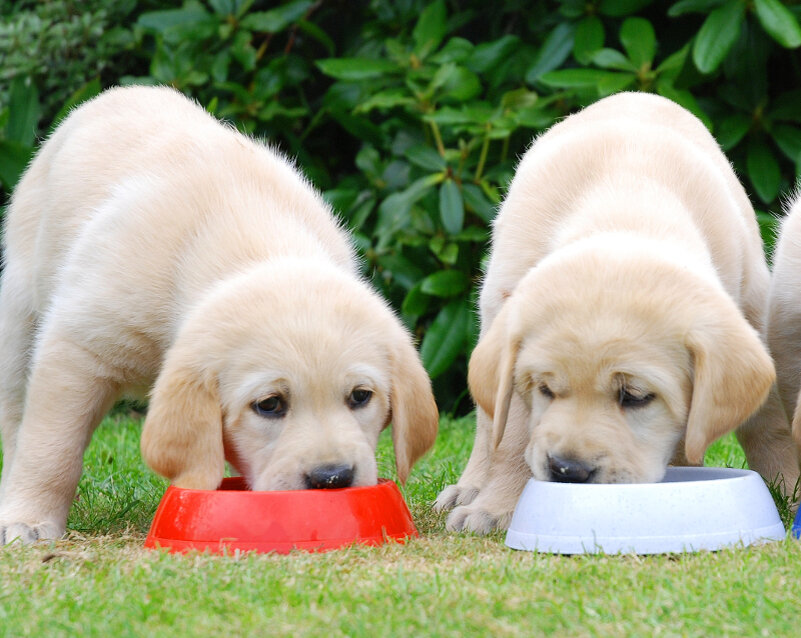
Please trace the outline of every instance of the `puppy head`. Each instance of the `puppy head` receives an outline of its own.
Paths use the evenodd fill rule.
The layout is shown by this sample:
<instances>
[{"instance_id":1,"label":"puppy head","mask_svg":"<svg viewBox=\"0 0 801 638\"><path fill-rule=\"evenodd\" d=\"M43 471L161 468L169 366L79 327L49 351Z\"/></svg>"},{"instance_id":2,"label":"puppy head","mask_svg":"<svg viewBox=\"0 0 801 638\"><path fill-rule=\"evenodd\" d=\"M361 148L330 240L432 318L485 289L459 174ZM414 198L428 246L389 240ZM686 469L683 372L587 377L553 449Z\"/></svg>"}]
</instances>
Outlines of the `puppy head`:
<instances>
[{"instance_id":1,"label":"puppy head","mask_svg":"<svg viewBox=\"0 0 801 638\"><path fill-rule=\"evenodd\" d=\"M525 457L537 479L603 482L647 482L660 480L683 437L687 460L701 464L706 447L716 438L735 428L762 404L774 379L773 364L757 336L728 297L717 286L683 270L647 258L598 261L589 254L567 262L545 262L524 278L477 346L470 363L469 386L479 406L493 416L494 442L501 441L512 395L518 394L530 411L529 436Z\"/></svg>"},{"instance_id":2,"label":"puppy head","mask_svg":"<svg viewBox=\"0 0 801 638\"><path fill-rule=\"evenodd\" d=\"M438 415L429 381L409 337L391 311L366 285L327 265L296 263L260 267L220 286L187 318L167 356L154 388L142 437L142 453L152 468L182 487L216 488L222 479L225 457L244 475L255 490L297 489L375 484L377 477L375 450L380 431L392 422L398 477L404 482L414 462L431 447L436 436Z\"/></svg>"}]
</instances>

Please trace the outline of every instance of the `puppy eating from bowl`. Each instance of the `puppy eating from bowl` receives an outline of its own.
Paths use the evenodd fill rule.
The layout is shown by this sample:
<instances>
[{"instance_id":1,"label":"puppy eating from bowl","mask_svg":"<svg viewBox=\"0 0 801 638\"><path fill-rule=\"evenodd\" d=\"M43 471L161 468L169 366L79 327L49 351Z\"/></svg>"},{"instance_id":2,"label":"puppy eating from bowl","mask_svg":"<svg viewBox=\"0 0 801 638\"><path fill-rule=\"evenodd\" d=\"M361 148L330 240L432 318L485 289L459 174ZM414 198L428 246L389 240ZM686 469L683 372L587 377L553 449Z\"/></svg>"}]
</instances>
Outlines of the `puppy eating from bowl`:
<instances>
[{"instance_id":1,"label":"puppy eating from bowl","mask_svg":"<svg viewBox=\"0 0 801 638\"><path fill-rule=\"evenodd\" d=\"M458 483L440 492L435 508L454 508L447 520L448 529L483 532L506 527L527 479L597 483L657 482L670 464L701 464L710 442L735 429L751 468L792 492L798 477L798 463L787 420L774 387L774 366L761 337L769 277L757 222L747 196L712 136L697 118L673 102L655 95L625 93L606 98L561 122L537 139L522 159L494 224L490 258L480 297L481 337L469 363L469 385L477 406L477 428L472 454Z\"/></svg>"},{"instance_id":2,"label":"puppy eating from bowl","mask_svg":"<svg viewBox=\"0 0 801 638\"><path fill-rule=\"evenodd\" d=\"M289 162L266 146L236 132L171 88L114 88L72 112L40 150L14 192L4 230L4 268L0 285L0 427L4 452L0 489L0 543L58 538L62 533L82 468L82 456L97 424L119 396L152 390L140 446L146 463L180 487L213 490L221 483L227 459L242 473L253 490L284 490L371 485L377 482L375 451L380 432L391 423L398 477L405 480L413 464L434 443L438 414L429 382L410 337L384 301L361 278L349 238L322 199Z\"/></svg>"}]
</instances>

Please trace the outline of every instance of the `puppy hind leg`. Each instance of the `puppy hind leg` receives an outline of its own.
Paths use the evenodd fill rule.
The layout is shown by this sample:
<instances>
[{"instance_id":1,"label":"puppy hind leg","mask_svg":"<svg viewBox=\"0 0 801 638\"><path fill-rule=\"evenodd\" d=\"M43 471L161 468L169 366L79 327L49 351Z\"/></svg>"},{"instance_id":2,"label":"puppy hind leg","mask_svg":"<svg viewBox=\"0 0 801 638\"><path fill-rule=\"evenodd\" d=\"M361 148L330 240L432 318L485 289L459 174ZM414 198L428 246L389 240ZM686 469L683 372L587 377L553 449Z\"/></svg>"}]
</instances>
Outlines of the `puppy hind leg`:
<instances>
[{"instance_id":1,"label":"puppy hind leg","mask_svg":"<svg viewBox=\"0 0 801 638\"><path fill-rule=\"evenodd\" d=\"M446 486L437 497L434 504L434 510L439 512L447 510L459 505L466 505L474 500L486 482L490 464L490 445L492 426L492 418L480 408L477 408L477 418L475 438L472 450L466 466L461 476L456 484Z\"/></svg>"},{"instance_id":2,"label":"puppy hind leg","mask_svg":"<svg viewBox=\"0 0 801 638\"><path fill-rule=\"evenodd\" d=\"M16 437L16 448L11 469L4 477L3 499L0 503L0 544L18 539L25 542L59 537L65 532L66 520L82 470L83 454L95 428L116 397L118 386L92 353L78 345L62 339L50 339L42 342L32 367L23 420Z\"/></svg>"}]
</instances>

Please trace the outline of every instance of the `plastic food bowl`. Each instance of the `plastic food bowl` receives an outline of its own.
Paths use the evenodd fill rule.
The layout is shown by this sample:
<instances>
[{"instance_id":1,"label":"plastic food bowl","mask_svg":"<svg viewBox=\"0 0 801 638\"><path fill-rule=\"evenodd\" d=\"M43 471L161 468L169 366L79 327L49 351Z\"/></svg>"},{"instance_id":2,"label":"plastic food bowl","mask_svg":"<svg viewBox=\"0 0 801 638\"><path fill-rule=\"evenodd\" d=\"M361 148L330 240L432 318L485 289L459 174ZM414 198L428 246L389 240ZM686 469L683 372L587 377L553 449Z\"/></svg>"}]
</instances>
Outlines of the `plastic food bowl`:
<instances>
[{"instance_id":1,"label":"plastic food bowl","mask_svg":"<svg viewBox=\"0 0 801 638\"><path fill-rule=\"evenodd\" d=\"M506 538L506 544L515 549L563 554L602 553L610 554L623 553L649 554L699 551L785 539L786 533L770 493L761 477L753 471L710 467L692 468L669 468L662 482L650 484L571 484L530 480L523 491L513 516Z\"/></svg>"},{"instance_id":2,"label":"plastic food bowl","mask_svg":"<svg viewBox=\"0 0 801 638\"><path fill-rule=\"evenodd\" d=\"M313 551L325 551L352 545L379 545L390 540L399 541L418 535L407 506L396 484L383 478L374 486L334 489L287 491L249 491L243 477L224 478L219 490L197 490L168 487L159 505L145 543L148 548L162 548L174 553L195 550L216 553L232 553L242 551L287 553L294 549Z\"/></svg>"}]
</instances>

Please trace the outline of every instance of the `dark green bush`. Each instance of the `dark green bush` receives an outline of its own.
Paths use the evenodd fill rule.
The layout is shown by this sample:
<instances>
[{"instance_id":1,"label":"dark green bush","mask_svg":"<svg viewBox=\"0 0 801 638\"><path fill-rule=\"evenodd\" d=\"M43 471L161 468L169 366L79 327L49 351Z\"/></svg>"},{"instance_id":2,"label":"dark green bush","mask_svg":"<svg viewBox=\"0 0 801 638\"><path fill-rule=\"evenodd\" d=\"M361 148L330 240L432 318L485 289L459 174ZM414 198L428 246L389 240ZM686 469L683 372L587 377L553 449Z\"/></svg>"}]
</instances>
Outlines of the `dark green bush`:
<instances>
[{"instance_id":1,"label":"dark green bush","mask_svg":"<svg viewBox=\"0 0 801 638\"><path fill-rule=\"evenodd\" d=\"M295 0L279 4L249 0L187 0L184 4L130 1L124 30L108 26L107 42L116 76L109 77L100 56L69 76L86 80L66 85L59 100L85 87L72 101L114 82L171 83L245 131L273 140L302 166L351 226L368 274L420 339L422 355L444 410L463 411L471 407L465 391L466 360L476 337L475 300L492 217L519 157L536 134L571 111L619 90L653 91L669 97L697 114L715 135L737 169L756 207L770 246L780 197L792 188L801 162L801 88L799 7L774 0L681 0L672 4L642 0L571 0L535 3L512 0L491 6L476 0L397 0L393 1ZM48 94L59 76L17 63L10 86L20 104L0 115L6 145L36 125L38 100L31 93ZM83 20L96 21L99 4L85 9Z\"/></svg>"},{"instance_id":2,"label":"dark green bush","mask_svg":"<svg viewBox=\"0 0 801 638\"><path fill-rule=\"evenodd\" d=\"M47 2L22 0L14 3L0 2L0 126L0 181L6 193L11 190L34 150L37 136L41 136L63 117L69 107L99 92L101 86L115 83L122 72L136 64L136 60L126 55L132 51L134 43L132 31L123 25L137 6L137 0L123 0L111 3L100 0L51 0Z\"/></svg>"}]
</instances>

